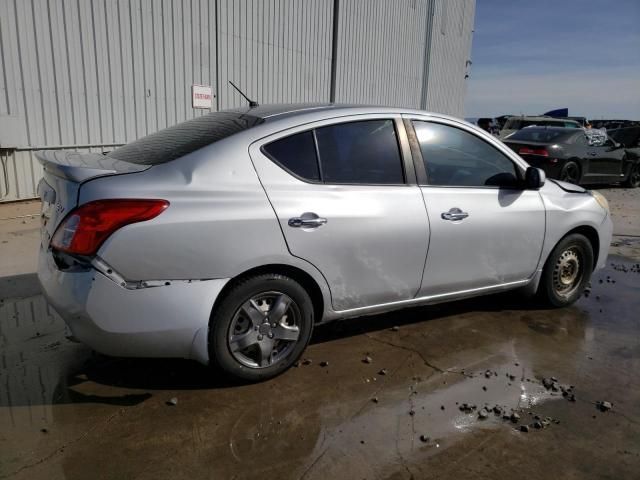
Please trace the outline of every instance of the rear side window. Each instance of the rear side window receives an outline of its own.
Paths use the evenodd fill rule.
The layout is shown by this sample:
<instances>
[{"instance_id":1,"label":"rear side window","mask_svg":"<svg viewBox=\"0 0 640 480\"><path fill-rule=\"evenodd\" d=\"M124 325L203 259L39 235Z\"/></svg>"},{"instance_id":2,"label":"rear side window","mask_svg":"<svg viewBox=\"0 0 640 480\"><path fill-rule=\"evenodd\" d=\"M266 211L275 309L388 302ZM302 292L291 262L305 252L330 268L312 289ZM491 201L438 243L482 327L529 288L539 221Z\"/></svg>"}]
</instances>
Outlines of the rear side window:
<instances>
[{"instance_id":1,"label":"rear side window","mask_svg":"<svg viewBox=\"0 0 640 480\"><path fill-rule=\"evenodd\" d=\"M505 177L515 184L518 178L515 166L511 160L494 147L476 136L457 128L440 124L418 121L414 121L414 127L421 150L427 173L429 185L440 186L494 186L505 183Z\"/></svg>"},{"instance_id":2,"label":"rear side window","mask_svg":"<svg viewBox=\"0 0 640 480\"><path fill-rule=\"evenodd\" d=\"M324 183L355 184L404 184L404 173L395 129L393 121L389 120L373 120L343 123L316 129L316 135L323 179Z\"/></svg>"},{"instance_id":3,"label":"rear side window","mask_svg":"<svg viewBox=\"0 0 640 480\"><path fill-rule=\"evenodd\" d=\"M404 171L393 120L370 120L336 124L297 134L274 141L262 147L263 152L287 171L305 180L330 184L366 184L371 185L404 184Z\"/></svg>"},{"instance_id":4,"label":"rear side window","mask_svg":"<svg viewBox=\"0 0 640 480\"><path fill-rule=\"evenodd\" d=\"M250 128L263 122L263 119L249 115L236 112L214 112L181 123L134 141L109 153L109 157L135 164L152 165L165 163L181 157L213 143Z\"/></svg>"},{"instance_id":5,"label":"rear side window","mask_svg":"<svg viewBox=\"0 0 640 480\"><path fill-rule=\"evenodd\" d=\"M295 175L309 181L320 181L320 176L313 135L311 131L300 133L275 141L264 146L263 151L273 160L281 166Z\"/></svg>"}]
</instances>

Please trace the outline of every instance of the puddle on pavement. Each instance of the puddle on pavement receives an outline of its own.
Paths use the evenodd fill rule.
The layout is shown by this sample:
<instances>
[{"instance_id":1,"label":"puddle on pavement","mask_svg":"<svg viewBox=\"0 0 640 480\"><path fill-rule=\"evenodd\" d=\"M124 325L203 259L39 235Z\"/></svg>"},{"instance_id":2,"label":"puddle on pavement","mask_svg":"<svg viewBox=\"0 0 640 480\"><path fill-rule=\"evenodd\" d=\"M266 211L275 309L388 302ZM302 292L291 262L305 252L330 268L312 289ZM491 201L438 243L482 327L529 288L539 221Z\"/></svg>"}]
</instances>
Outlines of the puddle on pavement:
<instances>
[{"instance_id":1,"label":"puddle on pavement","mask_svg":"<svg viewBox=\"0 0 640 480\"><path fill-rule=\"evenodd\" d=\"M317 362L260 385L234 386L211 377L207 369L185 360L111 359L93 354L87 347L69 342L64 336L64 324L40 295L3 299L0 305L0 432L37 431L44 425L65 429L65 423L79 422L92 413L60 414L60 406L97 404L103 412L140 405L152 398L165 409L164 400L177 391L185 414L200 416L200 409L220 404L214 428L225 428L223 447L238 462L253 454L254 461L268 457L273 442L300 458L315 458L330 448L335 451L365 448L367 461L386 464L418 450L445 448L466 434L479 430L503 428L515 432L516 425L491 412L486 420L478 419L478 411L485 406L521 411L522 422L529 422L527 412L551 401L567 401L560 392L551 392L541 385L541 377L554 375L554 365L565 372L582 371L591 367L590 359L607 349L619 358L636 359L640 353L638 344L601 346L601 333L637 336L640 329L637 311L640 306L640 265L620 257L611 257L606 268L595 274L590 294L571 308L560 310L517 309L519 300L503 295L359 319L320 328L309 351L331 361L330 375L323 375ZM378 349L397 365L384 376L363 374L360 349L364 343ZM464 403L477 405L477 409L467 414L458 408ZM389 327L400 324L400 331L392 334ZM240 397L243 409L232 404ZM348 356L359 358L346 366ZM436 368L424 364L425 355ZM570 383L558 375L560 383ZM496 374L484 376L486 370Z\"/></svg>"}]
</instances>

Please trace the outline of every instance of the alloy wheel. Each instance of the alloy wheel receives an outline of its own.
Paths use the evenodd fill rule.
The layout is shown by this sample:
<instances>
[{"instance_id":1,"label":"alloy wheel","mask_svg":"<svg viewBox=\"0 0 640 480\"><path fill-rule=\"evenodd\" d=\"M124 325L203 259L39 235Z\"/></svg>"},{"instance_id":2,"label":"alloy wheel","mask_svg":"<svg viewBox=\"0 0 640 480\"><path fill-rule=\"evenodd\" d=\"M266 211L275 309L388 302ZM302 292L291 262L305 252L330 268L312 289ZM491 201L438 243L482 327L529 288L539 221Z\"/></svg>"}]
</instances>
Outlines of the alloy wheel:
<instances>
[{"instance_id":1,"label":"alloy wheel","mask_svg":"<svg viewBox=\"0 0 640 480\"><path fill-rule=\"evenodd\" d=\"M293 299L284 293L277 291L270 291L255 295L241 305L234 315L230 325L227 342L230 351L235 360L247 367L257 369L266 368L287 357L296 344L300 335L301 313L300 309Z\"/></svg>"},{"instance_id":2,"label":"alloy wheel","mask_svg":"<svg viewBox=\"0 0 640 480\"><path fill-rule=\"evenodd\" d=\"M577 184L579 179L579 172L578 167L575 163L570 163L566 165L566 166L563 172L561 180L565 181L570 183Z\"/></svg>"}]
</instances>

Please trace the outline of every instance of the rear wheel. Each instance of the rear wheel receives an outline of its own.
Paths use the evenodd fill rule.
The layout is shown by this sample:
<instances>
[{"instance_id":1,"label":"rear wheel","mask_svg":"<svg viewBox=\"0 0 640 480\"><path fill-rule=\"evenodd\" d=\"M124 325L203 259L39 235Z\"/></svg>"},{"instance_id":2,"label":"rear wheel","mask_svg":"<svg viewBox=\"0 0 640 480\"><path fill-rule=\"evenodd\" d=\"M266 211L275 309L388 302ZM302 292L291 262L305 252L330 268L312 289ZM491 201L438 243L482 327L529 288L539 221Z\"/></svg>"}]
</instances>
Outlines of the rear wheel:
<instances>
[{"instance_id":1,"label":"rear wheel","mask_svg":"<svg viewBox=\"0 0 640 480\"><path fill-rule=\"evenodd\" d=\"M631 166L631 170L627 179L623 183L624 187L635 188L640 187L640 162L638 162Z\"/></svg>"},{"instance_id":2,"label":"rear wheel","mask_svg":"<svg viewBox=\"0 0 640 480\"><path fill-rule=\"evenodd\" d=\"M214 314L211 322L209 334L209 351L211 363L230 376L247 381L258 381L268 379L285 371L299 358L309 341L313 327L313 307L311 299L305 289L292 279L278 274L265 274L246 279L237 284L224 298Z\"/></svg>"},{"instance_id":3,"label":"rear wheel","mask_svg":"<svg viewBox=\"0 0 640 480\"><path fill-rule=\"evenodd\" d=\"M541 282L537 293L545 303L555 307L562 307L570 305L579 299L589 282L593 268L594 257L591 245L587 238L580 234L571 234L562 239L556 246L548 257L543 270Z\"/></svg>"},{"instance_id":4,"label":"rear wheel","mask_svg":"<svg viewBox=\"0 0 640 480\"><path fill-rule=\"evenodd\" d=\"M580 179L580 168L578 164L574 161L567 161L563 167L560 174L560 180L577 185Z\"/></svg>"}]
</instances>

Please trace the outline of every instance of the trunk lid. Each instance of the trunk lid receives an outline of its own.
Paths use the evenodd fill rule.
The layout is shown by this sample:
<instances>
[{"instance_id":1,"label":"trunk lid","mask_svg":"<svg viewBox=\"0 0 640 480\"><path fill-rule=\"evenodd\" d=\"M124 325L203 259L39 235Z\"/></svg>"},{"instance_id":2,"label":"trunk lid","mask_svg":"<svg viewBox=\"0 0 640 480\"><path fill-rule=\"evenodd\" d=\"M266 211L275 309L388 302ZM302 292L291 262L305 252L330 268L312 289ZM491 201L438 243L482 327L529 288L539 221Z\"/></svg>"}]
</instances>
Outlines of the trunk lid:
<instances>
[{"instance_id":1,"label":"trunk lid","mask_svg":"<svg viewBox=\"0 0 640 480\"><path fill-rule=\"evenodd\" d=\"M56 228L69 212L78 205L78 192L82 183L97 177L139 172L148 169L151 165L139 165L119 160L97 153L83 153L60 150L54 150L36 152L36 156L43 166L43 177L38 185L38 196L42 199L41 222L41 242L43 247L47 248Z\"/></svg>"}]
</instances>

